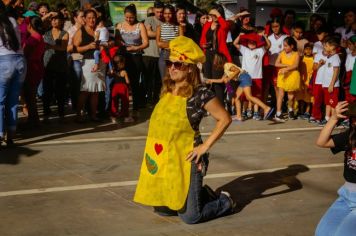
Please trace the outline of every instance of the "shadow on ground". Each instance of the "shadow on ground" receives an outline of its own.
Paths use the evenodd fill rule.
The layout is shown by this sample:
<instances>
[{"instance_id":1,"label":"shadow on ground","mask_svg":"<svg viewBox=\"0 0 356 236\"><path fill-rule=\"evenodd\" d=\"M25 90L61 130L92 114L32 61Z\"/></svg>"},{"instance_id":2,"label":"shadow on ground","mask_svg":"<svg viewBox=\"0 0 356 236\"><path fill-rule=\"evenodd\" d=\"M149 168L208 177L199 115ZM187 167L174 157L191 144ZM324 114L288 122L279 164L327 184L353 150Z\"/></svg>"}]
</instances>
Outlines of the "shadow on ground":
<instances>
[{"instance_id":1,"label":"shadow on ground","mask_svg":"<svg viewBox=\"0 0 356 236\"><path fill-rule=\"evenodd\" d=\"M235 210L236 213L241 211L249 204L256 199L269 197L294 191L304 188L300 180L298 180L297 175L301 173L309 171L309 169L306 165L294 164L296 165L291 165L284 169L277 170L272 172L266 172L247 175L242 176L234 180L229 183L218 188L216 192L220 192L221 190L228 191L231 195L232 199L237 203ZM278 190L273 191L274 187Z\"/></svg>"},{"instance_id":2,"label":"shadow on ground","mask_svg":"<svg viewBox=\"0 0 356 236\"><path fill-rule=\"evenodd\" d=\"M151 114L152 110L151 108L141 109L140 113L134 116L135 122L129 123L118 122L117 124L113 124L109 118L104 119L100 122L93 122L89 121L82 123L75 123L75 116L67 117L65 123L59 123L58 118L50 120L50 122L46 124L42 123L37 127L32 127L26 124L26 118L20 119L16 140L21 146L29 145L35 143L48 141L76 135L88 134L100 132L112 131L122 129L127 127L136 125L144 122L149 119Z\"/></svg>"},{"instance_id":3,"label":"shadow on ground","mask_svg":"<svg viewBox=\"0 0 356 236\"><path fill-rule=\"evenodd\" d=\"M2 148L0 151L0 164L4 164L15 165L19 164L22 157L31 157L41 152L39 151L24 147L16 146L17 147L9 148Z\"/></svg>"}]
</instances>

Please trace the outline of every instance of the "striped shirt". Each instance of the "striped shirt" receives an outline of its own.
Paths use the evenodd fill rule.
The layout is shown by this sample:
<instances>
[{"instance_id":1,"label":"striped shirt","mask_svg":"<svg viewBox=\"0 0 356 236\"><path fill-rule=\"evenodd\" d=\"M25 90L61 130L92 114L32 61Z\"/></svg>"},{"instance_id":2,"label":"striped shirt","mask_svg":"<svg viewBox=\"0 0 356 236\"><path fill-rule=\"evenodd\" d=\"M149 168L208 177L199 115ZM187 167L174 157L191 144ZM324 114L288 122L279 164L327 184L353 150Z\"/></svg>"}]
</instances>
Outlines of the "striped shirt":
<instances>
[{"instance_id":1,"label":"striped shirt","mask_svg":"<svg viewBox=\"0 0 356 236\"><path fill-rule=\"evenodd\" d=\"M163 23L161 26L161 40L164 41L168 41L168 42L172 40L178 36L179 36L179 27L178 25L174 25L167 23Z\"/></svg>"}]
</instances>

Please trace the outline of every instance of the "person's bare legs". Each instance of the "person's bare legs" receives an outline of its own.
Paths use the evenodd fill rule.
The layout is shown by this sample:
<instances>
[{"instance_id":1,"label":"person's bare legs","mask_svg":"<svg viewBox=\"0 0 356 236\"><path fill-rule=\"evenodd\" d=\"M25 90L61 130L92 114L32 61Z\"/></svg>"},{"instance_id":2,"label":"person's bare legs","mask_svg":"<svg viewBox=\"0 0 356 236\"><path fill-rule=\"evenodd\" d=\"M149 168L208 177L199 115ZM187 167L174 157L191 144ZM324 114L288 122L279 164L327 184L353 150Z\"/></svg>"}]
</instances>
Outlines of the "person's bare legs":
<instances>
[{"instance_id":1,"label":"person's bare legs","mask_svg":"<svg viewBox=\"0 0 356 236\"><path fill-rule=\"evenodd\" d=\"M240 98L243 92L243 89L239 87L236 91L235 97L234 97L236 113L236 119L238 120L242 120L242 107L241 103Z\"/></svg>"},{"instance_id":2,"label":"person's bare legs","mask_svg":"<svg viewBox=\"0 0 356 236\"><path fill-rule=\"evenodd\" d=\"M243 88L243 92L244 92L247 99L248 100L253 103L257 105L257 106L262 108L264 110L264 114L267 114L271 108L265 104L259 99L256 97L252 96L251 87L245 87Z\"/></svg>"}]
</instances>

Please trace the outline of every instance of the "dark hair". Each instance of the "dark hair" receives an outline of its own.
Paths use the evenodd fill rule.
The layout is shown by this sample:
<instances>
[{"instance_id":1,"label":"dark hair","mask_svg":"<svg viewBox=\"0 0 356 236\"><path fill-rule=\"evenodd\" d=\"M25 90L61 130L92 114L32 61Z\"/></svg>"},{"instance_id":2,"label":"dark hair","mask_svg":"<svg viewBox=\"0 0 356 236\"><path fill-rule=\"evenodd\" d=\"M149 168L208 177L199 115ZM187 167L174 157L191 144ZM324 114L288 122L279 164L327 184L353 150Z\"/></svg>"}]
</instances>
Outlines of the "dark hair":
<instances>
[{"instance_id":1,"label":"dark hair","mask_svg":"<svg viewBox=\"0 0 356 236\"><path fill-rule=\"evenodd\" d=\"M308 44L307 42L304 46L304 49L309 48L313 49L313 44L308 42Z\"/></svg>"},{"instance_id":2,"label":"dark hair","mask_svg":"<svg viewBox=\"0 0 356 236\"><path fill-rule=\"evenodd\" d=\"M219 70L223 70L224 69L224 65L227 61L226 57L222 54L221 53L217 53L214 55L213 64L215 68L215 69Z\"/></svg>"},{"instance_id":3,"label":"dark hair","mask_svg":"<svg viewBox=\"0 0 356 236\"><path fill-rule=\"evenodd\" d=\"M135 4L130 4L124 8L124 13L130 13L134 15L135 17L135 22L139 21L137 19L137 10Z\"/></svg>"},{"instance_id":4,"label":"dark hair","mask_svg":"<svg viewBox=\"0 0 356 236\"><path fill-rule=\"evenodd\" d=\"M266 31L265 30L265 27L261 26L256 26L255 28L257 33L262 32Z\"/></svg>"},{"instance_id":5,"label":"dark hair","mask_svg":"<svg viewBox=\"0 0 356 236\"><path fill-rule=\"evenodd\" d=\"M34 17L30 17L30 22L29 22L31 26L37 33L42 34L44 33L43 24L43 23L40 17L38 16L32 16Z\"/></svg>"},{"instance_id":6,"label":"dark hair","mask_svg":"<svg viewBox=\"0 0 356 236\"><path fill-rule=\"evenodd\" d=\"M344 15L350 12L354 13L356 16L356 8L350 7L352 8L347 8L345 11Z\"/></svg>"},{"instance_id":7,"label":"dark hair","mask_svg":"<svg viewBox=\"0 0 356 236\"><path fill-rule=\"evenodd\" d=\"M283 33L281 34L285 33L283 31L283 19L281 17L277 16L277 17L272 18L269 24L271 33L272 31L272 24L274 23L278 23L280 26L279 33L278 31L279 34Z\"/></svg>"},{"instance_id":8,"label":"dark hair","mask_svg":"<svg viewBox=\"0 0 356 236\"><path fill-rule=\"evenodd\" d=\"M297 51L297 43L295 39L293 37L289 36L285 38L284 41L285 42L288 44L286 45L293 46L292 50L295 51Z\"/></svg>"},{"instance_id":9,"label":"dark hair","mask_svg":"<svg viewBox=\"0 0 356 236\"><path fill-rule=\"evenodd\" d=\"M164 3L163 3L160 1L155 1L154 4L154 8L164 8Z\"/></svg>"},{"instance_id":10,"label":"dark hair","mask_svg":"<svg viewBox=\"0 0 356 236\"><path fill-rule=\"evenodd\" d=\"M19 50L20 46L20 43L16 35L15 30L13 25L4 11L6 9L1 9L0 12L0 37L3 43L4 47L8 49L9 50L15 51Z\"/></svg>"},{"instance_id":11,"label":"dark hair","mask_svg":"<svg viewBox=\"0 0 356 236\"><path fill-rule=\"evenodd\" d=\"M63 9L67 8L66 4L65 4L61 2L56 5L56 10L59 11L63 10Z\"/></svg>"},{"instance_id":12,"label":"dark hair","mask_svg":"<svg viewBox=\"0 0 356 236\"><path fill-rule=\"evenodd\" d=\"M184 10L186 13L187 11L185 6L181 4L177 4L176 7L176 12L178 12L180 10Z\"/></svg>"},{"instance_id":13,"label":"dark hair","mask_svg":"<svg viewBox=\"0 0 356 236\"><path fill-rule=\"evenodd\" d=\"M171 20L175 25L177 21L176 18L176 14L175 14L176 12L174 6L170 5L171 4L166 4L164 7L163 11L165 11L167 8L172 14L172 20Z\"/></svg>"},{"instance_id":14,"label":"dark hair","mask_svg":"<svg viewBox=\"0 0 356 236\"><path fill-rule=\"evenodd\" d=\"M337 47L339 46L339 43L341 39L341 35L338 35L334 34L334 35L327 37L324 41L324 43L327 43L332 46Z\"/></svg>"},{"instance_id":15,"label":"dark hair","mask_svg":"<svg viewBox=\"0 0 356 236\"><path fill-rule=\"evenodd\" d=\"M169 4L166 4L165 3L164 8L163 10L168 9L174 14L175 13L175 9L173 5Z\"/></svg>"},{"instance_id":16,"label":"dark hair","mask_svg":"<svg viewBox=\"0 0 356 236\"><path fill-rule=\"evenodd\" d=\"M99 13L100 13L100 16L96 16L99 18L101 19L98 19L98 22L102 21L106 21L107 20L107 16L105 8L103 4L98 3L94 3L92 6L93 9Z\"/></svg>"},{"instance_id":17,"label":"dark hair","mask_svg":"<svg viewBox=\"0 0 356 236\"><path fill-rule=\"evenodd\" d=\"M86 9L84 12L84 16L85 18L88 14L93 13L96 18L97 18L97 13L92 9Z\"/></svg>"},{"instance_id":18,"label":"dark hair","mask_svg":"<svg viewBox=\"0 0 356 236\"><path fill-rule=\"evenodd\" d=\"M45 2L40 2L38 5L37 11L38 10L43 7L46 7L49 11L50 9L49 4Z\"/></svg>"},{"instance_id":19,"label":"dark hair","mask_svg":"<svg viewBox=\"0 0 356 236\"><path fill-rule=\"evenodd\" d=\"M225 19L225 13L224 9L221 4L219 4L213 3L213 5L211 9L213 9L217 10L224 19Z\"/></svg>"},{"instance_id":20,"label":"dark hair","mask_svg":"<svg viewBox=\"0 0 356 236\"><path fill-rule=\"evenodd\" d=\"M82 9L76 9L71 12L72 17L71 21L74 26L75 22L75 19L73 19L78 17L80 12L84 12L83 11Z\"/></svg>"},{"instance_id":21,"label":"dark hair","mask_svg":"<svg viewBox=\"0 0 356 236\"><path fill-rule=\"evenodd\" d=\"M301 29L304 33L305 29L305 26L303 22L299 21L297 21L293 26L292 28L295 29Z\"/></svg>"},{"instance_id":22,"label":"dark hair","mask_svg":"<svg viewBox=\"0 0 356 236\"><path fill-rule=\"evenodd\" d=\"M50 19L58 19L62 21L64 21L65 18L63 14L61 13L63 12L57 11L56 12L57 14Z\"/></svg>"},{"instance_id":23,"label":"dark hair","mask_svg":"<svg viewBox=\"0 0 356 236\"><path fill-rule=\"evenodd\" d=\"M317 35L323 33L329 33L330 31L327 26L324 25L320 27L316 32Z\"/></svg>"}]
</instances>

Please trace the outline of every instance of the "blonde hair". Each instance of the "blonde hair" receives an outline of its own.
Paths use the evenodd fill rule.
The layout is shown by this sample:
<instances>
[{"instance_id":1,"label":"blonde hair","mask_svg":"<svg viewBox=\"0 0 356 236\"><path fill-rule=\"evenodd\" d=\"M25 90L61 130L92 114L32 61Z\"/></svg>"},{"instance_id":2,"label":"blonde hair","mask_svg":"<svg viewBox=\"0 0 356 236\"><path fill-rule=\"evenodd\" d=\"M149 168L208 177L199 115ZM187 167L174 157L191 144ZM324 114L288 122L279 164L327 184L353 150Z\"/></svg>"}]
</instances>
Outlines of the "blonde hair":
<instances>
[{"instance_id":1,"label":"blonde hair","mask_svg":"<svg viewBox=\"0 0 356 236\"><path fill-rule=\"evenodd\" d=\"M180 96L189 98L193 96L193 94L197 87L198 87L202 84L200 78L200 72L196 64L189 64L188 67L190 70L185 81L185 86L179 89L178 94ZM167 68L166 74L163 80L163 83L161 93L161 97L167 93L171 93L173 90L175 86L175 81L171 79Z\"/></svg>"}]
</instances>

